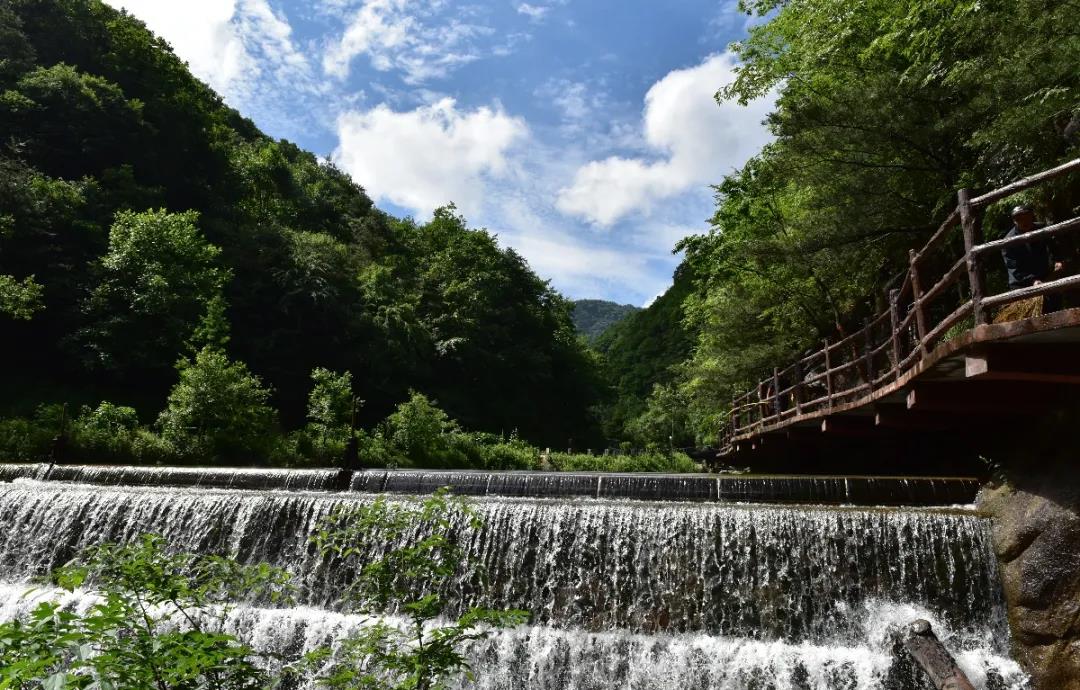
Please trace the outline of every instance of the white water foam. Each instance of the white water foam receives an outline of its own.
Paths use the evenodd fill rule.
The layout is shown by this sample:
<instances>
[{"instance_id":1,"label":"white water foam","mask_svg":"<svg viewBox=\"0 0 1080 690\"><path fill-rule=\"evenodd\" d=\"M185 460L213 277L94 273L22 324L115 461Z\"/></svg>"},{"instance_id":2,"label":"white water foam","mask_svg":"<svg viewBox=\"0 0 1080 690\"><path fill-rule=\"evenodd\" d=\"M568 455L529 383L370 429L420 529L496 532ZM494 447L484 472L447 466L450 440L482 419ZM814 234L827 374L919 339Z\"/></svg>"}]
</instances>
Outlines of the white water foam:
<instances>
[{"instance_id":1,"label":"white water foam","mask_svg":"<svg viewBox=\"0 0 1080 690\"><path fill-rule=\"evenodd\" d=\"M664 688L686 690L882 690L899 687L909 690L913 685L895 685L898 662L893 655L893 633L916 618L926 618L946 645L962 649L956 659L979 690L1025 690L1028 680L1015 661L994 652L991 640L970 639L950 629L927 609L903 603L878 601L855 613L862 631L860 644L793 642L697 634L645 634L619 630L600 632L527 625L497 632L471 645L467 655L477 675L475 685L458 684L483 690L599 690ZM279 609L239 606L229 611L223 631L236 636L267 656L263 662L272 672L280 668L281 659L296 658L323 645L331 645L372 621L370 617L338 613L307 607ZM91 594L45 588L25 597L26 585L0 584L0 620L24 616L41 601L53 599L72 611L85 612L98 600ZM404 626L403 619L388 617L380 620Z\"/></svg>"}]
</instances>

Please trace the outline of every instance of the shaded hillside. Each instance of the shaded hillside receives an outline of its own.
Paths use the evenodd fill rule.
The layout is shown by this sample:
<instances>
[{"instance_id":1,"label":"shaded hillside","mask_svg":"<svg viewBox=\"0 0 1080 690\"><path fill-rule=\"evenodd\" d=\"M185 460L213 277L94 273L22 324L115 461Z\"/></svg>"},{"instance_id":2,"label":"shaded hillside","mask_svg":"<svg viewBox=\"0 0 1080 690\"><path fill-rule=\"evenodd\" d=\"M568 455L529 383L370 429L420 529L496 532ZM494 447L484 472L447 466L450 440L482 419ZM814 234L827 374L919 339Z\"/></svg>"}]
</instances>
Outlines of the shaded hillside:
<instances>
[{"instance_id":1,"label":"shaded hillside","mask_svg":"<svg viewBox=\"0 0 1080 690\"><path fill-rule=\"evenodd\" d=\"M613 402L604 409L603 420L605 434L611 439L633 436L626 426L646 410L648 398L655 384L669 384L675 379L675 373L671 368L689 358L693 341L692 335L683 325L683 302L694 286L688 270L678 270L673 285L645 309L633 313L604 332L593 346L604 355L607 379L614 386Z\"/></svg>"},{"instance_id":2,"label":"shaded hillside","mask_svg":"<svg viewBox=\"0 0 1080 690\"><path fill-rule=\"evenodd\" d=\"M153 419L178 375L173 366L205 346L221 347L268 383L285 427L302 424L313 368L352 372L363 423L382 419L414 389L428 395L468 428L519 433L540 443L588 437L597 382L592 360L575 338L569 302L549 288L515 252L500 248L490 233L469 230L451 206L424 224L388 217L347 175L288 142L270 139L189 73L185 65L138 21L95 0L15 0L0 3L0 328L4 334L0 411L26 412L43 402L95 403L104 398L135 406L143 419Z\"/></svg>"},{"instance_id":3,"label":"shaded hillside","mask_svg":"<svg viewBox=\"0 0 1080 690\"><path fill-rule=\"evenodd\" d=\"M597 338L612 326L632 314L638 312L641 308L628 304L619 304L610 301L590 299L574 300L572 316L575 328L591 342L595 342Z\"/></svg>"}]
</instances>

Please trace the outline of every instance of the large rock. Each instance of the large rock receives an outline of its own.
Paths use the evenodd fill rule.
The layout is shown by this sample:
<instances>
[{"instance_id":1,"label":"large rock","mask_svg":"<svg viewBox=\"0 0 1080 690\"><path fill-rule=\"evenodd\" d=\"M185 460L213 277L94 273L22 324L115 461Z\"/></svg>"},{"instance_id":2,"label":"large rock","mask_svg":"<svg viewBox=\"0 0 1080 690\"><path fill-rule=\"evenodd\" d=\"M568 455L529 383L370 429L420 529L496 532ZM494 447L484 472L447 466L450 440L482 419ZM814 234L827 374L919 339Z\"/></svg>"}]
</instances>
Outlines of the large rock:
<instances>
[{"instance_id":1,"label":"large rock","mask_svg":"<svg viewBox=\"0 0 1080 690\"><path fill-rule=\"evenodd\" d=\"M1080 475L1058 465L1052 470L1028 457L1026 472L1007 468L1008 481L985 488L980 496L980 507L992 516L994 543L999 560L1017 657L1030 673L1036 690L1080 690Z\"/></svg>"}]
</instances>

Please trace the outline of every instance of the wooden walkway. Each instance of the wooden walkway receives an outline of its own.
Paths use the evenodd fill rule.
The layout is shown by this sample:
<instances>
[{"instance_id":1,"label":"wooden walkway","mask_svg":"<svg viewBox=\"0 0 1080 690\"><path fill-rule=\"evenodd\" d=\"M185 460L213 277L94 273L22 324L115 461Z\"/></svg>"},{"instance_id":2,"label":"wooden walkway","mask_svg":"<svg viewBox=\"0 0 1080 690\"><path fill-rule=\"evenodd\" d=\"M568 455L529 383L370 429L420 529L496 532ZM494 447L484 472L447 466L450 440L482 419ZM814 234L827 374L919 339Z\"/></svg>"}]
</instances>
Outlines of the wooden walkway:
<instances>
[{"instance_id":1,"label":"wooden walkway","mask_svg":"<svg viewBox=\"0 0 1080 690\"><path fill-rule=\"evenodd\" d=\"M982 216L988 205L1080 170L1079 159L977 197L961 189L957 206L923 248L909 253L909 268L900 287L889 291L886 309L854 333L836 342L824 341L822 348L768 377L732 402L728 427L721 435L721 457L746 459L745 455L791 439L813 440L816 435L890 439L905 433L961 431L1006 415L1037 414L1073 393L1068 384L1080 384L1080 308L998 323L990 322L1004 307L1029 298L1063 293L1080 287L1080 275L1065 275L1035 286L989 294L987 272L996 284L1004 284L1001 248L1070 234L1080 241L1080 216L1009 239L983 241Z\"/></svg>"}]
</instances>

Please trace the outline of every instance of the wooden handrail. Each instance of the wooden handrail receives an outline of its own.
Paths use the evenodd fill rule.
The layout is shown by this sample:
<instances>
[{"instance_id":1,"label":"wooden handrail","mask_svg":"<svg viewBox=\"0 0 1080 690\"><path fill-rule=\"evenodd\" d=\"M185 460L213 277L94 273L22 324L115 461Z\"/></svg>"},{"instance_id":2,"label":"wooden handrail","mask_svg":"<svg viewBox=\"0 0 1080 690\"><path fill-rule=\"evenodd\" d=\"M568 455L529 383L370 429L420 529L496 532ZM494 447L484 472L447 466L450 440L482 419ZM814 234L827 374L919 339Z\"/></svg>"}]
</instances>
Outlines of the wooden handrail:
<instances>
[{"instance_id":1,"label":"wooden handrail","mask_svg":"<svg viewBox=\"0 0 1080 690\"><path fill-rule=\"evenodd\" d=\"M1080 217L1072 219L1017 235L1013 237L1000 239L975 246L972 250L974 254L979 255L1009 247L1041 240L1075 228L1080 227Z\"/></svg>"},{"instance_id":2,"label":"wooden handrail","mask_svg":"<svg viewBox=\"0 0 1080 690\"><path fill-rule=\"evenodd\" d=\"M1080 275L1073 275L1027 287L1014 290L990 297L985 298L983 302L987 307L998 306L1017 301L1059 292L1080 286Z\"/></svg>"},{"instance_id":3,"label":"wooden handrail","mask_svg":"<svg viewBox=\"0 0 1080 690\"><path fill-rule=\"evenodd\" d=\"M934 299L939 293L952 284L956 282L963 273L966 267L967 257L961 257L945 274L940 280L923 293L920 299L920 303L928 303Z\"/></svg>"},{"instance_id":4,"label":"wooden handrail","mask_svg":"<svg viewBox=\"0 0 1080 690\"><path fill-rule=\"evenodd\" d=\"M947 316L927 334L926 341L927 339L926 348L931 349L935 345L940 337L963 318L973 311L973 301L967 301L961 305Z\"/></svg>"},{"instance_id":5,"label":"wooden handrail","mask_svg":"<svg viewBox=\"0 0 1080 690\"><path fill-rule=\"evenodd\" d=\"M969 315L974 315L976 327L988 321L987 310L1032 297L1080 288L1080 275L1069 276L996 295L985 296L983 256L1003 248L1042 240L1080 227L1080 218L1074 218L1010 238L986 242L982 240L981 211L986 205L1080 169L1080 158L973 198L967 190L959 190L957 205L919 251L909 250L909 267L900 286L888 291L888 308L865 321L863 327L835 342L824 340L822 348L796 360L782 371L774 367L772 376L733 400L730 414L732 438L753 429L763 430L793 417L832 408L864 390L869 395L882 386L890 384L931 351L943 335ZM951 229L961 227L965 252L925 292L920 285L925 262ZM927 307L967 272L970 297L934 324L929 324ZM823 384L825 394L807 401L806 393ZM854 368L859 374L844 380L837 376ZM880 355L888 352L888 365L882 369ZM914 320L917 334L913 339L907 334ZM754 401L755 395L768 397ZM781 389L782 382L791 382Z\"/></svg>"},{"instance_id":6,"label":"wooden handrail","mask_svg":"<svg viewBox=\"0 0 1080 690\"><path fill-rule=\"evenodd\" d=\"M1061 165L1043 172L1021 179L1006 186L971 199L972 206L979 208L984 207L996 201L1003 199L1047 181L1080 169L1080 157Z\"/></svg>"}]
</instances>

